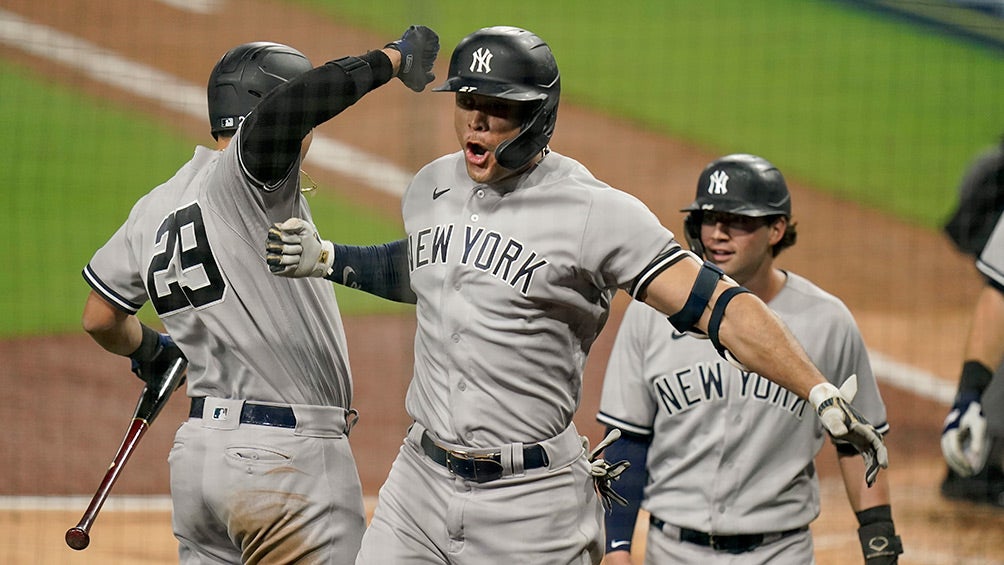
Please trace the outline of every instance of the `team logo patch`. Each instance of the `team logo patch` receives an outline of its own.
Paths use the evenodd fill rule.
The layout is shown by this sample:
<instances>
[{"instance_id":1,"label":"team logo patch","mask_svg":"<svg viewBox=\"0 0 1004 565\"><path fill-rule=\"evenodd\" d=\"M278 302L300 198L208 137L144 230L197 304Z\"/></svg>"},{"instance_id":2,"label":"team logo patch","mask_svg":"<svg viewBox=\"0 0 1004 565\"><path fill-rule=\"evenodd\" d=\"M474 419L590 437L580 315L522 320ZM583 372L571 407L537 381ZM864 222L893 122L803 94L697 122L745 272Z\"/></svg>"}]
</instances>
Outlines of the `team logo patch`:
<instances>
[{"instance_id":1,"label":"team logo patch","mask_svg":"<svg viewBox=\"0 0 1004 565\"><path fill-rule=\"evenodd\" d=\"M473 58L469 70L473 72L483 73L487 74L491 72L491 60L493 56L489 49L482 47L473 52Z\"/></svg>"},{"instance_id":2,"label":"team logo patch","mask_svg":"<svg viewBox=\"0 0 1004 565\"><path fill-rule=\"evenodd\" d=\"M722 170L717 170L709 176L709 180L708 193L711 194L723 195L728 193L727 182L729 179L728 175Z\"/></svg>"},{"instance_id":3,"label":"team logo patch","mask_svg":"<svg viewBox=\"0 0 1004 565\"><path fill-rule=\"evenodd\" d=\"M212 420L218 420L223 421L227 420L228 411L228 407L217 407L213 409Z\"/></svg>"}]
</instances>

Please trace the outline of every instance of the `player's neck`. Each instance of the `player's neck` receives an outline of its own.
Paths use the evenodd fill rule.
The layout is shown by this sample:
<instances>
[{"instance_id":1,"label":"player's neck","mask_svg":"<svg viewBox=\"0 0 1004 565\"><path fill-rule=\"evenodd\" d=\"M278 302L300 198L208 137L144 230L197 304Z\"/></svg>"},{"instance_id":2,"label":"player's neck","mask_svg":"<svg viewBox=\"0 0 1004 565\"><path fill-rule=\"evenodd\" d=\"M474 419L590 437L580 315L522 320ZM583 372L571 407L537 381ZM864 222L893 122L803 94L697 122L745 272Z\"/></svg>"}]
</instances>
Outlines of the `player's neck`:
<instances>
[{"instance_id":1,"label":"player's neck","mask_svg":"<svg viewBox=\"0 0 1004 565\"><path fill-rule=\"evenodd\" d=\"M787 274L782 270L770 266L747 281L741 284L762 300L763 302L768 303L782 290L787 280Z\"/></svg>"}]
</instances>

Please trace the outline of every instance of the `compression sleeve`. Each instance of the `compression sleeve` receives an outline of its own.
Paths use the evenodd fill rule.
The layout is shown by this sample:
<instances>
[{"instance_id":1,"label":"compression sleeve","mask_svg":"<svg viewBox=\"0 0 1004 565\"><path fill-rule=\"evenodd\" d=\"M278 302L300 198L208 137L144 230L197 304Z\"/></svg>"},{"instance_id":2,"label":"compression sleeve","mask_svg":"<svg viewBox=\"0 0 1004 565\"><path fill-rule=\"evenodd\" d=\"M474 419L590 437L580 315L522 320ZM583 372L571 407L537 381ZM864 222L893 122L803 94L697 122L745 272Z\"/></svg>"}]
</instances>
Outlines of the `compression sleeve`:
<instances>
[{"instance_id":1,"label":"compression sleeve","mask_svg":"<svg viewBox=\"0 0 1004 565\"><path fill-rule=\"evenodd\" d=\"M410 286L410 273L408 265L407 239L374 246L351 246L334 244L334 257L331 273L325 277L331 281L397 302L416 304L417 298Z\"/></svg>"},{"instance_id":2,"label":"compression sleeve","mask_svg":"<svg viewBox=\"0 0 1004 565\"><path fill-rule=\"evenodd\" d=\"M603 458L610 463L626 459L631 466L621 474L615 485L615 491L627 500L627 506L613 504L605 519L606 533L605 552L618 551L630 551L632 539L643 496L644 487L647 480L647 472L646 468L647 454L651 441L651 437L632 434L622 430L621 438L613 443L604 450ZM608 433L612 428L608 427Z\"/></svg>"},{"instance_id":3,"label":"compression sleeve","mask_svg":"<svg viewBox=\"0 0 1004 565\"><path fill-rule=\"evenodd\" d=\"M299 157L302 141L313 128L329 120L356 102L365 94L392 79L392 66L388 57L380 51L371 51L359 57L349 57L331 61L308 71L269 92L247 117L240 130L240 161L250 179L263 188L273 187L288 176Z\"/></svg>"}]
</instances>

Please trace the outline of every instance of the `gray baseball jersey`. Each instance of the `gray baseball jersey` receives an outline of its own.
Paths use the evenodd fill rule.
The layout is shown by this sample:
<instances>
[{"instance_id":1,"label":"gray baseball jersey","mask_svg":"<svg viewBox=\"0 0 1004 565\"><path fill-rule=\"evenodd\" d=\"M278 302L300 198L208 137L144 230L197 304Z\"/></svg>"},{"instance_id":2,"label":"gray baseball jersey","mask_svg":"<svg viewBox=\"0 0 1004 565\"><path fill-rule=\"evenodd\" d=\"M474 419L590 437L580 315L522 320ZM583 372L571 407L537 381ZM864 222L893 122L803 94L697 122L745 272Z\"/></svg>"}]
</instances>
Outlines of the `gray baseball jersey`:
<instances>
[{"instance_id":1,"label":"gray baseball jersey","mask_svg":"<svg viewBox=\"0 0 1004 565\"><path fill-rule=\"evenodd\" d=\"M366 524L361 486L346 434L346 418L352 391L344 334L332 287L324 279L294 280L272 276L265 262L263 240L270 225L292 216L311 216L299 190L297 170L271 192L258 189L245 179L238 157L238 137L222 152L198 146L192 159L175 176L137 201L127 220L92 259L83 274L95 291L125 312L134 313L149 299L166 327L189 361L187 395L206 398L177 432L170 456L173 528L179 543L179 561L185 565L210 562L257 562L275 556L292 561L309 558L328 563L352 563ZM247 401L289 406L295 417L295 428L242 420Z\"/></svg>"},{"instance_id":2,"label":"gray baseball jersey","mask_svg":"<svg viewBox=\"0 0 1004 565\"><path fill-rule=\"evenodd\" d=\"M414 377L407 395L407 411L440 439L474 447L536 441L557 435L569 425L580 401L582 372L587 353L607 319L611 298L618 287L628 287L645 271L660 252L680 250L672 235L640 201L597 180L578 162L551 151L536 169L499 186L472 186L459 152L428 164L413 180L403 200L403 216L408 237L412 287L418 298Z\"/></svg>"},{"instance_id":3,"label":"gray baseball jersey","mask_svg":"<svg viewBox=\"0 0 1004 565\"><path fill-rule=\"evenodd\" d=\"M1004 287L1004 216L998 221L993 231L976 264L979 271L992 280L999 286Z\"/></svg>"},{"instance_id":4,"label":"gray baseball jersey","mask_svg":"<svg viewBox=\"0 0 1004 565\"><path fill-rule=\"evenodd\" d=\"M149 299L167 330L189 360L188 395L246 399L282 403L350 407L352 387L345 338L338 307L330 284L320 279L297 281L271 275L264 259L263 235L271 224L293 216L310 218L309 210L300 192L296 173L271 192L260 191L244 179L237 156L237 136L231 147L221 152L198 146L193 157L175 176L137 201L126 222L92 258L84 273L89 284L106 299L128 313L135 313Z\"/></svg>"},{"instance_id":5,"label":"gray baseball jersey","mask_svg":"<svg viewBox=\"0 0 1004 565\"><path fill-rule=\"evenodd\" d=\"M602 511L572 417L580 402L582 372L588 352L608 316L611 298L618 288L634 289L678 254L687 253L639 200L594 178L580 163L552 151L531 171L494 185L475 185L466 172L464 155L459 151L430 163L415 176L403 199L403 216L408 237L411 286L417 296L414 372L405 407L416 421L382 488L375 513L363 541L358 563L375 564L412 562L495 563L502 559L539 563L598 563L602 556ZM423 453L422 438L426 429L437 442L455 450L502 453L503 477L486 483L462 480ZM548 454L544 468L523 468L523 444L537 443Z\"/></svg>"},{"instance_id":6,"label":"gray baseball jersey","mask_svg":"<svg viewBox=\"0 0 1004 565\"><path fill-rule=\"evenodd\" d=\"M722 359L709 341L677 333L663 315L641 303L630 304L617 335L605 377L598 420L652 439L647 459L648 482L644 489L643 508L675 526L722 534L755 533L793 529L809 524L819 513L818 480L812 463L826 435L810 404L758 374L744 372ZM881 432L887 431L886 414L862 338L848 309L841 301L796 274L788 273L787 283L769 305L790 328L821 372L837 386L856 373L859 388L852 404Z\"/></svg>"},{"instance_id":7,"label":"gray baseball jersey","mask_svg":"<svg viewBox=\"0 0 1004 565\"><path fill-rule=\"evenodd\" d=\"M976 264L979 271L987 277L1000 289L1004 289L1004 215L998 221ZM1004 363L1000 363L997 368L990 384L983 393L981 400L987 420L988 432L995 437L1004 437Z\"/></svg>"}]
</instances>

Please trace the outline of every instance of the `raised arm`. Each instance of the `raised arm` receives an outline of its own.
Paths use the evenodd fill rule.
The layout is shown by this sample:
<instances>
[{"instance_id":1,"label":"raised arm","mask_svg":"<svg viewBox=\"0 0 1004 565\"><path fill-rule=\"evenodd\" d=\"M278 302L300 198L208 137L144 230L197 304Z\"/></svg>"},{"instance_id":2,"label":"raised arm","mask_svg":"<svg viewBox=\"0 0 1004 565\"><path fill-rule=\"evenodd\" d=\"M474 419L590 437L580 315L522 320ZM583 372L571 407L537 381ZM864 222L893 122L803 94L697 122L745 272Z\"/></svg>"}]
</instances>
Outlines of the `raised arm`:
<instances>
[{"instance_id":1,"label":"raised arm","mask_svg":"<svg viewBox=\"0 0 1004 565\"><path fill-rule=\"evenodd\" d=\"M242 165L251 179L264 188L272 187L287 177L300 155L302 142L312 129L336 116L371 91L383 85L396 76L412 90L421 91L435 78L431 70L439 49L439 40L435 32L425 26L411 26L399 40L390 43L381 50L375 50L356 57L342 57L310 70L271 91L247 117L239 133L239 153Z\"/></svg>"}]
</instances>

